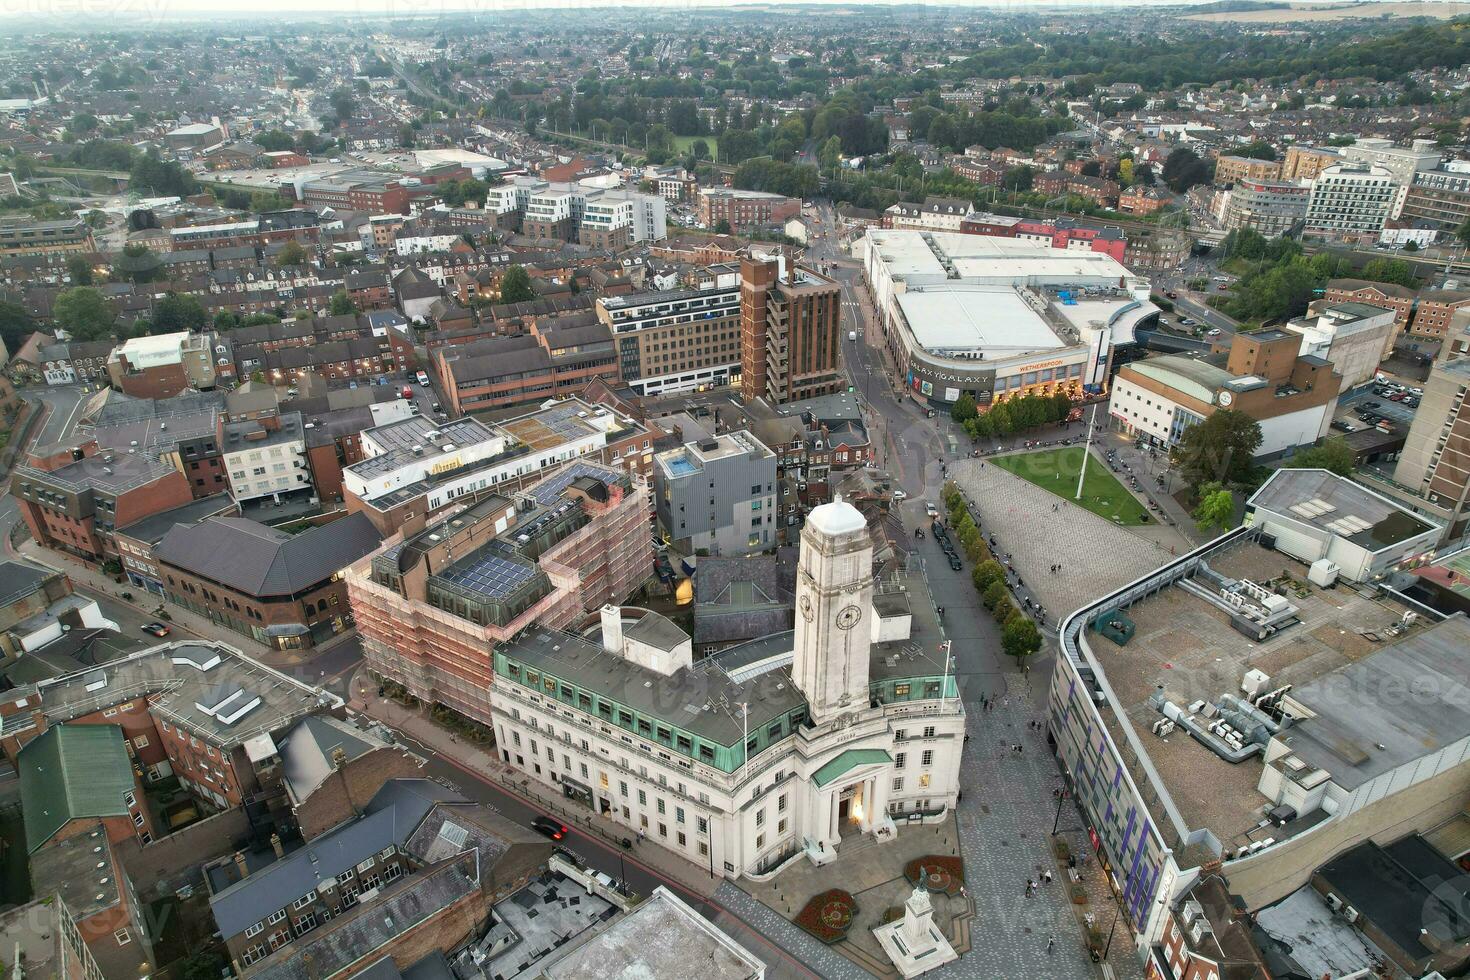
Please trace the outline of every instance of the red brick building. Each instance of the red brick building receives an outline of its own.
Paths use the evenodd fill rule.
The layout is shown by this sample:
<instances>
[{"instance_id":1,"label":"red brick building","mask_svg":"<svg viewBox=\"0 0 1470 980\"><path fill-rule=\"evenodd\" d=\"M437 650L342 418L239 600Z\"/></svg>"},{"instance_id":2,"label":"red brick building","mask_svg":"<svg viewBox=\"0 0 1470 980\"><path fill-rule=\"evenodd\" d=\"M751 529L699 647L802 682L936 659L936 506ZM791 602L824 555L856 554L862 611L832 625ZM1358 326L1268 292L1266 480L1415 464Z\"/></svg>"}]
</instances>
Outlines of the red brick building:
<instances>
[{"instance_id":1,"label":"red brick building","mask_svg":"<svg viewBox=\"0 0 1470 980\"><path fill-rule=\"evenodd\" d=\"M16 468L10 489L35 540L43 546L98 563L118 556L114 530L194 499L188 478L173 467L145 456L100 450L94 440L73 449L53 447Z\"/></svg>"}]
</instances>

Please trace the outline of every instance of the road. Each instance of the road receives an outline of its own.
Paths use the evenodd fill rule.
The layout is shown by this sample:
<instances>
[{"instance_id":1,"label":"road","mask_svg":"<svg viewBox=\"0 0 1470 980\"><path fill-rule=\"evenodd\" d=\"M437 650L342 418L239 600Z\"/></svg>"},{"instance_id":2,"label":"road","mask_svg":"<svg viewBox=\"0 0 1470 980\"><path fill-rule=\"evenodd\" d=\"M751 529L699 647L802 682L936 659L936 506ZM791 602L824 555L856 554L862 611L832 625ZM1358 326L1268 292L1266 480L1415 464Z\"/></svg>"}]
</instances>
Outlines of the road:
<instances>
[{"instance_id":1,"label":"road","mask_svg":"<svg viewBox=\"0 0 1470 980\"><path fill-rule=\"evenodd\" d=\"M639 844L627 850L617 848L574 825L562 846L573 853L583 865L604 872L640 895L648 895L661 884L768 963L766 976L780 980L809 980L816 975L743 921L717 904L664 876L637 858ZM428 759L424 771L426 776L451 784L464 796L523 826L530 826L533 817L545 815L544 810L533 805L525 798L488 779L462 763L444 756L407 735L398 733L400 740Z\"/></svg>"}]
</instances>

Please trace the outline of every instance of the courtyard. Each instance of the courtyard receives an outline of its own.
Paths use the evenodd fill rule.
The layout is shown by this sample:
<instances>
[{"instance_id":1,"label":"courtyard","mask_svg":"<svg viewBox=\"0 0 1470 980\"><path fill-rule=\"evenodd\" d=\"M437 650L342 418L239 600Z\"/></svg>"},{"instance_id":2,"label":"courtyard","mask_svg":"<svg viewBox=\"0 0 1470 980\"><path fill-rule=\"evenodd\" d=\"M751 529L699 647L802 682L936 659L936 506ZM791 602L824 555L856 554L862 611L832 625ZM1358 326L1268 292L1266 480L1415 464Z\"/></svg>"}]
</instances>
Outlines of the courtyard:
<instances>
[{"instance_id":1,"label":"courtyard","mask_svg":"<svg viewBox=\"0 0 1470 980\"><path fill-rule=\"evenodd\" d=\"M1117 524L1125 526L1135 526L1150 523L1149 511L1109 472L1105 463L1095 457L1089 460L1080 499L1076 499L1077 483L1087 449L1081 446L1070 446L1057 449L1000 456L992 459L994 464L1055 495Z\"/></svg>"}]
</instances>

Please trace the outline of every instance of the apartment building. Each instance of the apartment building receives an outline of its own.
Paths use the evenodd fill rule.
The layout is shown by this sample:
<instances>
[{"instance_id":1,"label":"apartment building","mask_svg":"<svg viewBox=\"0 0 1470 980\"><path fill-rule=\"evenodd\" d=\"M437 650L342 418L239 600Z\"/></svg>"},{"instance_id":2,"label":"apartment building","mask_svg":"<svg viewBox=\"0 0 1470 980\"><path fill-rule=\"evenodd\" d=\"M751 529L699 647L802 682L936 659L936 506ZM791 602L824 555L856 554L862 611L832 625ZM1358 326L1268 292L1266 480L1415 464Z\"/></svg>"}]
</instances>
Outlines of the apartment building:
<instances>
[{"instance_id":1,"label":"apartment building","mask_svg":"<svg viewBox=\"0 0 1470 980\"><path fill-rule=\"evenodd\" d=\"M601 188L524 176L518 176L488 189L485 210L493 216L498 227L534 238L547 238L593 245L598 248L623 248L628 244L662 240L666 237L666 200L659 194L644 194L619 188Z\"/></svg>"},{"instance_id":2,"label":"apartment building","mask_svg":"<svg viewBox=\"0 0 1470 980\"><path fill-rule=\"evenodd\" d=\"M770 258L752 254L741 259L741 385L745 399L765 398L771 405L833 393L847 387L840 368L841 291L836 281L787 263L785 257Z\"/></svg>"},{"instance_id":3,"label":"apartment building","mask_svg":"<svg viewBox=\"0 0 1470 980\"><path fill-rule=\"evenodd\" d=\"M1470 218L1470 165L1463 161L1451 161L1435 169L1415 172L1406 193L1400 212L1400 220L1416 227L1430 227L1444 231L1454 231Z\"/></svg>"},{"instance_id":4,"label":"apartment building","mask_svg":"<svg viewBox=\"0 0 1470 980\"><path fill-rule=\"evenodd\" d=\"M1395 195L1388 217L1398 219L1416 172L1433 170L1440 166L1445 155L1433 139L1417 139L1408 147L1401 146L1388 139L1376 138L1359 138L1354 143L1339 149L1344 162L1379 168L1388 172L1395 185Z\"/></svg>"},{"instance_id":5,"label":"apartment building","mask_svg":"<svg viewBox=\"0 0 1470 980\"><path fill-rule=\"evenodd\" d=\"M776 547L780 522L775 507L777 456L747 430L738 430L694 442L655 455L654 474L655 511L665 534L683 551L725 557L738 557Z\"/></svg>"},{"instance_id":6,"label":"apartment building","mask_svg":"<svg viewBox=\"0 0 1470 980\"><path fill-rule=\"evenodd\" d=\"M1429 506L1431 515L1446 522L1445 540L1457 540L1465 535L1470 518L1466 503L1470 500L1470 398L1470 358L1457 358L1436 363L1423 385L1424 393L1409 430L1405 446L1394 471L1393 482L1412 493Z\"/></svg>"},{"instance_id":7,"label":"apartment building","mask_svg":"<svg viewBox=\"0 0 1470 980\"><path fill-rule=\"evenodd\" d=\"M1413 318L1409 327L1409 333L1417 337L1435 340L1444 340L1450 335L1452 318L1456 311L1470 307L1470 291L1440 289L1436 290L1423 290L1418 293Z\"/></svg>"},{"instance_id":8,"label":"apartment building","mask_svg":"<svg viewBox=\"0 0 1470 980\"><path fill-rule=\"evenodd\" d=\"M1261 182L1276 181L1281 178L1282 166L1280 161L1249 158L1229 155L1222 155L1217 158L1214 181L1215 185L1221 187L1228 187L1245 180Z\"/></svg>"},{"instance_id":9,"label":"apartment building","mask_svg":"<svg viewBox=\"0 0 1470 980\"><path fill-rule=\"evenodd\" d=\"M728 384L740 377L740 273L738 265L712 266L708 271L708 284L695 288L598 298L596 305L597 318L611 331L616 348L621 380L640 395L699 390Z\"/></svg>"},{"instance_id":10,"label":"apartment building","mask_svg":"<svg viewBox=\"0 0 1470 980\"><path fill-rule=\"evenodd\" d=\"M90 227L83 221L74 219L43 221L20 218L0 218L0 256L13 257L31 257L57 254L94 252L95 246Z\"/></svg>"},{"instance_id":11,"label":"apartment building","mask_svg":"<svg viewBox=\"0 0 1470 980\"><path fill-rule=\"evenodd\" d=\"M1323 298L1329 302L1357 302L1393 310L1396 333L1401 333L1408 325L1413 313L1417 292L1410 288L1394 284L1351 279L1338 279L1327 282ZM1391 341L1384 354L1385 359L1392 353Z\"/></svg>"},{"instance_id":12,"label":"apartment building","mask_svg":"<svg viewBox=\"0 0 1470 980\"><path fill-rule=\"evenodd\" d=\"M221 449L221 465L227 475L230 493L237 503L268 497L279 503L284 495L310 495L313 489L311 473L307 459L303 420L299 411L276 416L220 423L219 442Z\"/></svg>"},{"instance_id":13,"label":"apartment building","mask_svg":"<svg viewBox=\"0 0 1470 980\"><path fill-rule=\"evenodd\" d=\"M1223 227L1228 230L1248 228L1270 238L1285 234L1305 220L1312 191L1311 181L1264 181L1245 178L1235 182L1234 186L1228 193L1221 221Z\"/></svg>"},{"instance_id":14,"label":"apartment building","mask_svg":"<svg viewBox=\"0 0 1470 980\"><path fill-rule=\"evenodd\" d=\"M1306 232L1337 238L1375 237L1395 210L1399 187L1389 170L1367 164L1339 164L1322 171L1313 183L1304 221Z\"/></svg>"},{"instance_id":15,"label":"apartment building","mask_svg":"<svg viewBox=\"0 0 1470 980\"><path fill-rule=\"evenodd\" d=\"M369 667L428 703L445 705L481 723L489 724L494 652L535 623L553 629L573 629L605 603L624 601L652 572L652 546L648 532L649 506L647 483L616 468L579 459L554 470L524 489L484 494L476 502L415 533L397 532L382 548L346 569L348 591Z\"/></svg>"},{"instance_id":16,"label":"apartment building","mask_svg":"<svg viewBox=\"0 0 1470 980\"><path fill-rule=\"evenodd\" d=\"M884 211L881 221L884 228L924 230L960 231L965 218L974 211L970 201L948 198L928 197L922 203L900 202L891 206Z\"/></svg>"},{"instance_id":17,"label":"apartment building","mask_svg":"<svg viewBox=\"0 0 1470 980\"><path fill-rule=\"evenodd\" d=\"M1322 170L1341 162L1342 158L1336 149L1294 144L1287 148L1281 167L1280 180L1287 181L1314 180Z\"/></svg>"},{"instance_id":18,"label":"apartment building","mask_svg":"<svg viewBox=\"0 0 1470 980\"><path fill-rule=\"evenodd\" d=\"M53 448L32 454L23 465L16 467L10 490L34 539L42 546L70 554L86 561L99 563L118 556L115 530L161 511L189 502L192 498L188 478L171 466L145 456L100 449L94 439L75 448Z\"/></svg>"},{"instance_id":19,"label":"apartment building","mask_svg":"<svg viewBox=\"0 0 1470 980\"><path fill-rule=\"evenodd\" d=\"M731 188L705 188L700 190L698 208L699 219L705 228L714 229L723 221L735 232L784 224L787 220L800 214L801 200L778 194Z\"/></svg>"}]
</instances>

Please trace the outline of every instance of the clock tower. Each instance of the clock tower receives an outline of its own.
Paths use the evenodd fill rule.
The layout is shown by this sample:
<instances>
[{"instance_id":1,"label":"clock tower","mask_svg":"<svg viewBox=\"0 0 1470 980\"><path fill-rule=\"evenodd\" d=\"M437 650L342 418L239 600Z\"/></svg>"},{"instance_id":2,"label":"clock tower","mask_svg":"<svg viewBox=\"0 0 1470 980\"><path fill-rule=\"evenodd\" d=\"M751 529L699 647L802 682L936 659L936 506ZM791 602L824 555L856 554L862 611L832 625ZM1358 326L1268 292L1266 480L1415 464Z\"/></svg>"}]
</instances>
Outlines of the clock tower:
<instances>
[{"instance_id":1,"label":"clock tower","mask_svg":"<svg viewBox=\"0 0 1470 980\"><path fill-rule=\"evenodd\" d=\"M796 611L793 679L808 700L811 719L817 724L868 706L869 658L872 635L873 550L865 519L855 507L839 500L814 508L802 532L796 590Z\"/></svg>"}]
</instances>

